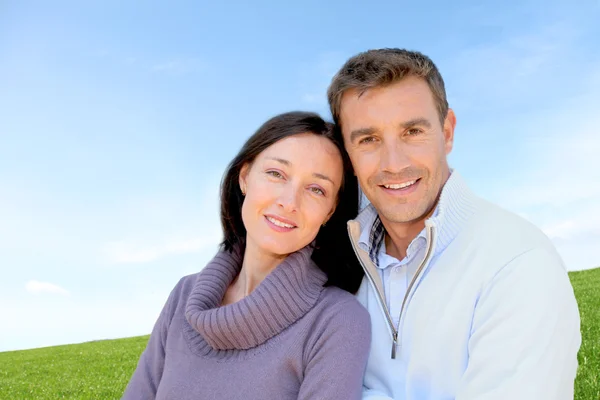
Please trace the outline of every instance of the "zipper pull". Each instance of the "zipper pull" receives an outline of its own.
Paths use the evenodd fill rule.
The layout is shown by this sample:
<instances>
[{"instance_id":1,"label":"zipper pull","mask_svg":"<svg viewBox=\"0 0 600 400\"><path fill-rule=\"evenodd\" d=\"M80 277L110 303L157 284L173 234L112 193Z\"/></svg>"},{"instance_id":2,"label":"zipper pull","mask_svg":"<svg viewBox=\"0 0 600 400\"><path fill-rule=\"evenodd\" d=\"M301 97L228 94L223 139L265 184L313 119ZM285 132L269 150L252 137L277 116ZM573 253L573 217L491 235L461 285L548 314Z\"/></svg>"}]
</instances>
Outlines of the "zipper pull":
<instances>
[{"instance_id":1,"label":"zipper pull","mask_svg":"<svg viewBox=\"0 0 600 400\"><path fill-rule=\"evenodd\" d=\"M395 333L393 335L393 340L391 354L391 358L394 359L396 358L397 339L398 335L399 334Z\"/></svg>"}]
</instances>

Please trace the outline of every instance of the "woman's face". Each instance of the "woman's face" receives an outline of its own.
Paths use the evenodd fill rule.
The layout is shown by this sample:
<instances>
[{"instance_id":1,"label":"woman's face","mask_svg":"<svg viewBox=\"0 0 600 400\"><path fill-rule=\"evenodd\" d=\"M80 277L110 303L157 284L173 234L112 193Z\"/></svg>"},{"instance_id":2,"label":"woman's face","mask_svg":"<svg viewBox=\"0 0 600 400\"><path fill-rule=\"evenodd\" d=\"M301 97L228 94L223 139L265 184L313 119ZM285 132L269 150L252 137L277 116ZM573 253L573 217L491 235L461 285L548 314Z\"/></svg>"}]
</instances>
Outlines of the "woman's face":
<instances>
[{"instance_id":1,"label":"woman's face","mask_svg":"<svg viewBox=\"0 0 600 400\"><path fill-rule=\"evenodd\" d=\"M343 165L341 156L338 150L330 140L310 133L306 133L285 138L275 143L259 154L251 165L245 165L240 172L240 186L245 195L242 210L242 219L247 231L246 246L251 246L265 255L281 257L299 250L314 240L322 224L326 222L334 211L343 176Z\"/></svg>"}]
</instances>

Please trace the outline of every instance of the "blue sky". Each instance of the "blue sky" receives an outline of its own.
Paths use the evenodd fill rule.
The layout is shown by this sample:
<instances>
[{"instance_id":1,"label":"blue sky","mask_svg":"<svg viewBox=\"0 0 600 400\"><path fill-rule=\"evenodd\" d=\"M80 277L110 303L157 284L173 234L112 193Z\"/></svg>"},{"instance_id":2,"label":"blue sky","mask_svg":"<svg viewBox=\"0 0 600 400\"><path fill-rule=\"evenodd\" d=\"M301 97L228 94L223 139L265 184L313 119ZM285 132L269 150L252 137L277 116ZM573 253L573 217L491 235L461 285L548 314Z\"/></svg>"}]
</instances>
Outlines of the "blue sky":
<instances>
[{"instance_id":1,"label":"blue sky","mask_svg":"<svg viewBox=\"0 0 600 400\"><path fill-rule=\"evenodd\" d=\"M269 117L281 112L298 109L317 111L329 118L324 92L332 76L347 58L368 48L401 47L422 51L435 61L445 78L449 101L458 116L455 147L449 161L480 195L531 220L553 239L570 270L600 266L600 131L600 1L580 0L575 7L568 1L441 2L437 5L400 2L305 1L293 3L256 1L223 4L194 2L3 2L0 6L0 304L0 351L149 333L167 295L181 276L198 271L214 253L221 234L218 222L218 185L225 166L250 134Z\"/></svg>"}]
</instances>

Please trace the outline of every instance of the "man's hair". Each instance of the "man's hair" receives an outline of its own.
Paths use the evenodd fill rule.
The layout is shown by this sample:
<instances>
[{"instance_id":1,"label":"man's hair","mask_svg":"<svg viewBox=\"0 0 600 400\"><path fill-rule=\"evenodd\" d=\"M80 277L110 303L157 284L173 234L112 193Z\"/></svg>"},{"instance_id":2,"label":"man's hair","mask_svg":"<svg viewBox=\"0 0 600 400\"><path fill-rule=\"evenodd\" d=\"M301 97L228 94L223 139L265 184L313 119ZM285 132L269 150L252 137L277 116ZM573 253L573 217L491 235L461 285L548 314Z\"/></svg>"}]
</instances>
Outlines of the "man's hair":
<instances>
[{"instance_id":1,"label":"man's hair","mask_svg":"<svg viewBox=\"0 0 600 400\"><path fill-rule=\"evenodd\" d=\"M357 54L348 60L333 78L327 92L331 113L335 123L340 126L341 99L348 90L357 90L360 96L369 89L390 85L410 76L414 76L424 79L432 92L442 126L448 111L448 104L443 79L436 66L431 59L419 52L394 48L373 49Z\"/></svg>"}]
</instances>

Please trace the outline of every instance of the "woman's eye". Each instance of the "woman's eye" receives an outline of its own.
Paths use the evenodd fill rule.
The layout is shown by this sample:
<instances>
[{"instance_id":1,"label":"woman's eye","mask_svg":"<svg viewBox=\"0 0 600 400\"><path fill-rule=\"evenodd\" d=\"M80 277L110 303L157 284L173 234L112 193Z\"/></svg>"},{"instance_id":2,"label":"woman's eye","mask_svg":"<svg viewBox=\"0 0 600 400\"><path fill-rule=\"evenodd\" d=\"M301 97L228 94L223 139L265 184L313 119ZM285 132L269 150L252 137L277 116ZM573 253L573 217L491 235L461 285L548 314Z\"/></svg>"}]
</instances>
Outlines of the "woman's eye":
<instances>
[{"instance_id":1,"label":"woman's eye","mask_svg":"<svg viewBox=\"0 0 600 400\"><path fill-rule=\"evenodd\" d=\"M317 187L311 187L310 190L314 193L320 195L325 195L325 192L321 189Z\"/></svg>"},{"instance_id":2,"label":"woman's eye","mask_svg":"<svg viewBox=\"0 0 600 400\"><path fill-rule=\"evenodd\" d=\"M280 172L272 170L266 172L267 174L272 176L276 178L283 178L283 176Z\"/></svg>"}]
</instances>

